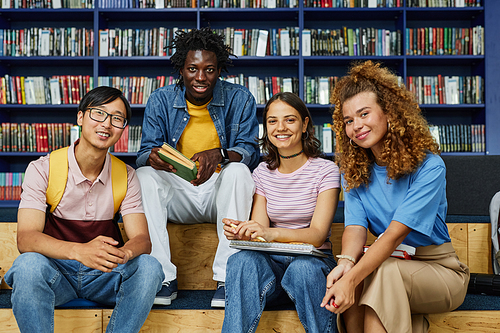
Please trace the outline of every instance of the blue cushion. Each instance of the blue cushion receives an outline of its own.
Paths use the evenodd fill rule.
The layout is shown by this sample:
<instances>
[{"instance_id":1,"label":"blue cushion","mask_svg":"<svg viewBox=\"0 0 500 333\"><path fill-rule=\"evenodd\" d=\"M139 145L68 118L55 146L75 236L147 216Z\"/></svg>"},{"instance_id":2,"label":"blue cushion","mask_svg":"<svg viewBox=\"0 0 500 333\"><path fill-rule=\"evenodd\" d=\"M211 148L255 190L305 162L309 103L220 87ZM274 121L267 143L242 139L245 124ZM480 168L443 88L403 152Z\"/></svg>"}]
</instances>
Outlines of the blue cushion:
<instances>
[{"instance_id":1,"label":"blue cushion","mask_svg":"<svg viewBox=\"0 0 500 333\"><path fill-rule=\"evenodd\" d=\"M215 309L210 306L211 299L215 291L213 290L200 290L196 291L184 290L180 290L178 294L178 298L172 302L171 306L153 306L153 309L165 309L169 310L186 309ZM500 310L500 296L496 296L472 294L467 294L463 304L456 310ZM76 299L56 308L110 308L84 299ZM0 308L11 308L11 294L12 290L0 290ZM285 310L294 309L294 305L289 303L282 306L270 308L266 306L266 310Z\"/></svg>"}]
</instances>

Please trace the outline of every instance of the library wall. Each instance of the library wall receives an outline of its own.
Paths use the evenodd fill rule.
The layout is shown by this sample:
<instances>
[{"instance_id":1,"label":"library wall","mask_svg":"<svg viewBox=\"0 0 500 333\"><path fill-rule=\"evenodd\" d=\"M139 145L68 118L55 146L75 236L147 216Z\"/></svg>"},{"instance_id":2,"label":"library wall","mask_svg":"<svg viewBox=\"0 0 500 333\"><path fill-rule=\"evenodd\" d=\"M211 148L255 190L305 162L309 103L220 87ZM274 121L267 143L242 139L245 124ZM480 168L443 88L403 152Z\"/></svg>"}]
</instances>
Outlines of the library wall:
<instances>
[{"instance_id":1,"label":"library wall","mask_svg":"<svg viewBox=\"0 0 500 333\"><path fill-rule=\"evenodd\" d=\"M369 59L380 62L392 69L415 95L444 154L467 156L500 154L500 135L493 127L500 122L497 92L500 76L495 74L500 65L494 55L498 46L491 31L496 31L500 4L492 0L406 0L341 0L244 0L229 1L219 0L169 0L127 1L89 0L83 3L66 0L46 1L4 0L0 12L0 141L0 182L18 179L29 161L71 141L71 125L76 123L77 104L86 91L100 85L110 85L121 89L132 104L133 118L126 134L113 152L128 163L134 164L145 105L151 92L159 87L174 83L177 75L172 70L169 60L173 50L168 48L176 30L210 26L226 36L226 43L234 49L233 65L222 79L247 86L258 101L258 117L269 98L278 91L293 91L303 98L311 112L318 136L323 142L324 152L331 156L334 149L334 135L328 126L331 121L330 91L338 78L345 75L351 62ZM10 205L17 205L16 200L8 200Z\"/></svg>"}]
</instances>

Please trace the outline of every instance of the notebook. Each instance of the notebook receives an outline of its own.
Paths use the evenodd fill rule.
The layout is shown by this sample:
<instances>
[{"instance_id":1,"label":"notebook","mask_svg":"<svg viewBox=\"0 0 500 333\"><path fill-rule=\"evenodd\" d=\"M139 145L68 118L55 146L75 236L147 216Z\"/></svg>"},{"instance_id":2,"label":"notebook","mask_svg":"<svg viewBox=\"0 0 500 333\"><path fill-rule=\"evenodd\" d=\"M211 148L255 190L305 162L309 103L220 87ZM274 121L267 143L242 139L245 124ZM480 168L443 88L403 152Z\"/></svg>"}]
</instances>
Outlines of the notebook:
<instances>
[{"instance_id":1,"label":"notebook","mask_svg":"<svg viewBox=\"0 0 500 333\"><path fill-rule=\"evenodd\" d=\"M315 248L312 244L300 243L290 243L268 242L254 241L234 240L230 240L230 247L236 249L261 251L275 254L290 255L310 255L320 257L327 257L327 255L321 251Z\"/></svg>"}]
</instances>

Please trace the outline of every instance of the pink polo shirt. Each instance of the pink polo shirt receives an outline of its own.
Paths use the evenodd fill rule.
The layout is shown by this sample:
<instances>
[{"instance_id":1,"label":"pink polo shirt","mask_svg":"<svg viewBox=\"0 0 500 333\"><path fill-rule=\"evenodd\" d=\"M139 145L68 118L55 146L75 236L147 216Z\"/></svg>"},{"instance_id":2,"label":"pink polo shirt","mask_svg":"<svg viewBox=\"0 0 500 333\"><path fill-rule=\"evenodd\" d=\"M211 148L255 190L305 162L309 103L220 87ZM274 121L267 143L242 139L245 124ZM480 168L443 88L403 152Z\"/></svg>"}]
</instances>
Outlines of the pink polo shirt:
<instances>
[{"instance_id":1,"label":"pink polo shirt","mask_svg":"<svg viewBox=\"0 0 500 333\"><path fill-rule=\"evenodd\" d=\"M77 163L74 152L75 143L69 147L68 162L69 169L66 188L63 196L53 214L57 217L69 220L91 221L106 220L112 219L114 206L111 179L111 166L110 155L106 156L105 163L102 171L93 183L83 175ZM49 167L49 154L30 163L26 169L19 208L26 208L37 209L45 212L47 207L46 200L46 191L48 183ZM143 213L140 185L134 169L127 165L128 177L128 190L120 208L122 216L133 213Z\"/></svg>"}]
</instances>

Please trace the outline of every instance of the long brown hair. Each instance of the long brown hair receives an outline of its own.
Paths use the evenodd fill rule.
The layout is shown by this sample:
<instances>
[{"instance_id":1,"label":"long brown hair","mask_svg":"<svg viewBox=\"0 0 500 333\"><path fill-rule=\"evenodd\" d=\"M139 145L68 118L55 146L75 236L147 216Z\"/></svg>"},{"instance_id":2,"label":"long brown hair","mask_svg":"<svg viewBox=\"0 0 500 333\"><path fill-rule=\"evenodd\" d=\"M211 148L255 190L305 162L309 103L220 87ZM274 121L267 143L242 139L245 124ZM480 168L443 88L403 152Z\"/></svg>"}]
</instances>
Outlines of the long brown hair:
<instances>
[{"instance_id":1,"label":"long brown hair","mask_svg":"<svg viewBox=\"0 0 500 333\"><path fill-rule=\"evenodd\" d=\"M270 170L276 170L280 165L280 159L277 147L270 142L268 138L268 133L266 124L267 114L272 103L279 100L289 105L297 111L303 123L307 117L309 120L305 133L302 134L302 145L304 154L308 157L317 157L321 156L320 146L321 144L314 134L314 128L311 116L309 111L304 103L296 94L288 92L281 92L272 96L267 103L263 112L263 127L264 129L262 137L258 139L263 149L264 155L263 159L267 163Z\"/></svg>"},{"instance_id":2,"label":"long brown hair","mask_svg":"<svg viewBox=\"0 0 500 333\"><path fill-rule=\"evenodd\" d=\"M387 117L389 124L381 156L382 161L386 163L388 179L396 180L415 171L425 158L428 151L436 154L440 153L438 145L430 133L427 121L422 114L414 95L398 82L397 77L387 69L371 61L353 65L350 69L349 73L338 81L332 94L331 101L335 106L333 114L333 121L337 139L336 152L336 160L347 184L347 190L358 187L363 184L368 187L370 172L370 166L375 162L373 154L370 149L366 149L352 144L346 134L343 116L343 104L349 99L362 92L375 92L377 102Z\"/></svg>"}]
</instances>

